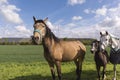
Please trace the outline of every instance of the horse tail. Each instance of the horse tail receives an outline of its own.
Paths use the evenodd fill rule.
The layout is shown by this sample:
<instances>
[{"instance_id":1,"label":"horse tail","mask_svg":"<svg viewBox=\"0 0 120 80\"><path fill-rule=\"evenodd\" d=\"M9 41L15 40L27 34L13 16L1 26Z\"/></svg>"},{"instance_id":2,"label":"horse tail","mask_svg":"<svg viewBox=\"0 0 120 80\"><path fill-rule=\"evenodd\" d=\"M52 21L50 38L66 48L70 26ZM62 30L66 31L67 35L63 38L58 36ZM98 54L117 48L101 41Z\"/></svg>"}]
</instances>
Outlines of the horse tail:
<instances>
[{"instance_id":1,"label":"horse tail","mask_svg":"<svg viewBox=\"0 0 120 80\"><path fill-rule=\"evenodd\" d=\"M79 46L81 51L82 57L81 56L83 62L83 60L84 60L86 52L86 48L84 44L83 43L79 41L80 45Z\"/></svg>"},{"instance_id":2,"label":"horse tail","mask_svg":"<svg viewBox=\"0 0 120 80\"><path fill-rule=\"evenodd\" d=\"M80 41L77 41L79 44L80 49L84 51L86 54L86 48L84 44Z\"/></svg>"}]
</instances>

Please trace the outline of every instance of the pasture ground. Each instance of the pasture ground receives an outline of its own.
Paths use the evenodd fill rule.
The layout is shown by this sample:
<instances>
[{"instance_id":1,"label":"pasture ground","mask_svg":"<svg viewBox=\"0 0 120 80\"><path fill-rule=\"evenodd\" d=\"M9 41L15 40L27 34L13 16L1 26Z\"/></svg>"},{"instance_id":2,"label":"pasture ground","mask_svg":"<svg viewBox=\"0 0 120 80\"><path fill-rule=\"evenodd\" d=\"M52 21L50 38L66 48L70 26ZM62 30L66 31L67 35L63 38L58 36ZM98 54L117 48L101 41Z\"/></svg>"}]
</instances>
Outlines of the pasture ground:
<instances>
[{"instance_id":1,"label":"pasture ground","mask_svg":"<svg viewBox=\"0 0 120 80\"><path fill-rule=\"evenodd\" d=\"M43 56L43 51L42 46L30 45L23 46L17 45L0 45L0 80L52 80L51 77L51 75L49 67ZM90 46L85 46L87 47L87 51L83 65L83 71L81 76L82 78L82 80L97 80L97 74L93 57L93 54L90 53ZM68 62L66 63L62 63L62 70L63 80L75 80L76 76L75 71L75 66L73 62ZM113 74L113 66L110 62L107 66L107 76L106 80L112 80ZM117 65L117 79L120 80L120 65Z\"/></svg>"}]
</instances>

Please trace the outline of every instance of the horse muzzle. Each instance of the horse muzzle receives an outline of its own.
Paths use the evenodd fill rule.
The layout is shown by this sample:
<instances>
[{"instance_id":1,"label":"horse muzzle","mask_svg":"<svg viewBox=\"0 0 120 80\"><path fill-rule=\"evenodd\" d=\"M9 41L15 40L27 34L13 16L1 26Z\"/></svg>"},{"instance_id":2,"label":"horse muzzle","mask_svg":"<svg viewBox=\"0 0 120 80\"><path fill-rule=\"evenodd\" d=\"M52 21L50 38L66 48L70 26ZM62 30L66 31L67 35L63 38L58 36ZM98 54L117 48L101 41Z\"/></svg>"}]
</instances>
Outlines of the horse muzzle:
<instances>
[{"instance_id":1,"label":"horse muzzle","mask_svg":"<svg viewBox=\"0 0 120 80\"><path fill-rule=\"evenodd\" d=\"M93 52L95 51L91 50L90 49L91 53L95 53Z\"/></svg>"},{"instance_id":2,"label":"horse muzzle","mask_svg":"<svg viewBox=\"0 0 120 80\"><path fill-rule=\"evenodd\" d=\"M40 38L38 37L31 36L32 40L32 42L37 45L38 45L42 42Z\"/></svg>"},{"instance_id":3,"label":"horse muzzle","mask_svg":"<svg viewBox=\"0 0 120 80\"><path fill-rule=\"evenodd\" d=\"M93 55L95 52L95 51L96 50L92 49L90 50Z\"/></svg>"}]
</instances>

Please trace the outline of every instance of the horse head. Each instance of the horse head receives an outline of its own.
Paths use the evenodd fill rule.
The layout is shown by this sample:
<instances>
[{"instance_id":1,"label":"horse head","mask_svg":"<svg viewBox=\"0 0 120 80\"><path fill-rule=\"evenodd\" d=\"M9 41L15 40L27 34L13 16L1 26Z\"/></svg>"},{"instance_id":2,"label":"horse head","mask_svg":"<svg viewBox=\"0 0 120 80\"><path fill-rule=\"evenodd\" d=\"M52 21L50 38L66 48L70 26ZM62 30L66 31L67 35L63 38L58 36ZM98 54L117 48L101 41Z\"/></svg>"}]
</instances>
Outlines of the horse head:
<instances>
[{"instance_id":1,"label":"horse head","mask_svg":"<svg viewBox=\"0 0 120 80\"><path fill-rule=\"evenodd\" d=\"M99 41L96 40L92 42L91 47L91 51L90 49L91 53L94 53L98 51L99 47Z\"/></svg>"},{"instance_id":2,"label":"horse head","mask_svg":"<svg viewBox=\"0 0 120 80\"><path fill-rule=\"evenodd\" d=\"M111 38L110 34L106 31L101 31L100 34L100 50L105 50L107 46L109 46L111 43Z\"/></svg>"},{"instance_id":3,"label":"horse head","mask_svg":"<svg viewBox=\"0 0 120 80\"><path fill-rule=\"evenodd\" d=\"M45 20L38 20L33 16L34 23L33 28L34 26L34 30L33 34L32 39L34 43L39 44L41 43L43 38L45 37L46 31L46 27L47 27L46 23L48 19L48 18L43 19Z\"/></svg>"}]
</instances>

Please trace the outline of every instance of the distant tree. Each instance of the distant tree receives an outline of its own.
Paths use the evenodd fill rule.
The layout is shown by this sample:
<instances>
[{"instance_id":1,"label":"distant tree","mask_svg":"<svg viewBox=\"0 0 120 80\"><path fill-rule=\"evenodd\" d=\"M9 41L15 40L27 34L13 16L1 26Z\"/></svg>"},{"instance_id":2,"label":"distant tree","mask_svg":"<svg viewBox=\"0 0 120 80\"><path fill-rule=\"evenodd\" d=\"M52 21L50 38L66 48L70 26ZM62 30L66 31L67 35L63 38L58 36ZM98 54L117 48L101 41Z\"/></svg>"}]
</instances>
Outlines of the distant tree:
<instances>
[{"instance_id":1,"label":"distant tree","mask_svg":"<svg viewBox=\"0 0 120 80\"><path fill-rule=\"evenodd\" d=\"M66 37L62 39L65 41L69 39Z\"/></svg>"}]
</instances>

